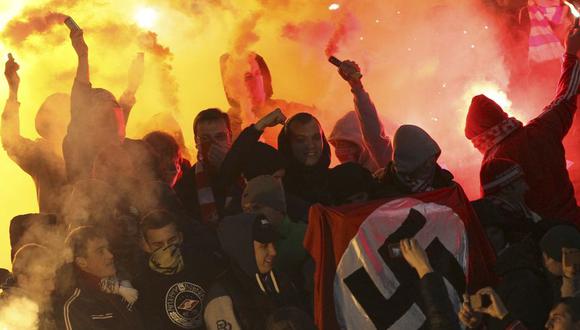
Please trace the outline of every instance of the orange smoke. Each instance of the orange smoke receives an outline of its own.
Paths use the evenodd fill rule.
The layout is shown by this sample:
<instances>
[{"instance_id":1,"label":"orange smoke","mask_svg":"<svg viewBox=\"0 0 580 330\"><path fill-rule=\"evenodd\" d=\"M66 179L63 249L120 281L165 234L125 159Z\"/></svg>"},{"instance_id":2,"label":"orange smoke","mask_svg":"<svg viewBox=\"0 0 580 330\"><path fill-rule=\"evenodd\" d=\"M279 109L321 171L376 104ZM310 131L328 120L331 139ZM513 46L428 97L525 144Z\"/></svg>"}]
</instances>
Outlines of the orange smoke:
<instances>
[{"instance_id":1,"label":"orange smoke","mask_svg":"<svg viewBox=\"0 0 580 330\"><path fill-rule=\"evenodd\" d=\"M61 13L55 12L45 12L41 10L28 11L28 15L23 15L18 19L10 21L6 26L2 34L2 37L7 39L11 44L19 44L26 40L31 34L38 33L44 33L50 30L55 25L63 23L67 16Z\"/></svg>"},{"instance_id":2,"label":"orange smoke","mask_svg":"<svg viewBox=\"0 0 580 330\"><path fill-rule=\"evenodd\" d=\"M236 54L242 54L246 52L249 48L259 40L259 36L256 34L255 29L258 22L261 17L261 13L255 13L248 18L241 22L236 30L240 32L234 37L233 44L233 49Z\"/></svg>"},{"instance_id":3,"label":"orange smoke","mask_svg":"<svg viewBox=\"0 0 580 330\"><path fill-rule=\"evenodd\" d=\"M347 39L350 34L358 28L358 23L354 15L348 13L344 15L338 23L335 30L329 40L326 47L325 52L327 57L335 55L338 51L342 43Z\"/></svg>"},{"instance_id":4,"label":"orange smoke","mask_svg":"<svg viewBox=\"0 0 580 330\"><path fill-rule=\"evenodd\" d=\"M160 44L158 41L158 35L153 32L150 31L139 34L138 41L139 47L154 58L159 66L159 73L162 84L161 85L162 94L167 106L172 108L174 112L179 112L178 99L178 94L179 90L177 81L173 73L173 67L171 63L173 58L173 54L169 48Z\"/></svg>"}]
</instances>

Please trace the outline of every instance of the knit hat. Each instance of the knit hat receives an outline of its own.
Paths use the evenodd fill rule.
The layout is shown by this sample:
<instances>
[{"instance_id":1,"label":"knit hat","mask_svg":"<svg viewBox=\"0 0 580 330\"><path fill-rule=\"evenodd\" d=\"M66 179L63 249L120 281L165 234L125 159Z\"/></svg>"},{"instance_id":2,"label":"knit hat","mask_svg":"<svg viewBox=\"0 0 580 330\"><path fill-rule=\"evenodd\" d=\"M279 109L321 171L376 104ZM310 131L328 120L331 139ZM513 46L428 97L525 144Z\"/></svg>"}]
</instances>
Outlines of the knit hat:
<instances>
[{"instance_id":1,"label":"knit hat","mask_svg":"<svg viewBox=\"0 0 580 330\"><path fill-rule=\"evenodd\" d=\"M511 160L500 158L494 158L484 163L480 172L480 179L482 191L484 196L496 193L498 191L516 181L524 176L524 173L520 165Z\"/></svg>"},{"instance_id":2,"label":"knit hat","mask_svg":"<svg viewBox=\"0 0 580 330\"><path fill-rule=\"evenodd\" d=\"M253 240L265 244L277 241L280 238L277 232L274 228L272 224L264 215L258 214L253 224L252 233Z\"/></svg>"},{"instance_id":3,"label":"knit hat","mask_svg":"<svg viewBox=\"0 0 580 330\"><path fill-rule=\"evenodd\" d=\"M394 166L396 171L400 173L404 173L408 174L413 172L425 164L425 162L433 158L438 158L441 152L440 148L430 135L421 128L414 125L402 125L396 131L393 139L394 155Z\"/></svg>"},{"instance_id":4,"label":"knit hat","mask_svg":"<svg viewBox=\"0 0 580 330\"><path fill-rule=\"evenodd\" d=\"M357 163L348 162L337 166L332 169L329 174L329 189L332 193L336 204L340 205L345 203L347 198L358 193L365 192L370 193L374 182L372 175L369 171L361 165Z\"/></svg>"},{"instance_id":5,"label":"knit hat","mask_svg":"<svg viewBox=\"0 0 580 330\"><path fill-rule=\"evenodd\" d=\"M246 186L242 195L242 206L250 204L259 204L271 207L272 208L283 213L287 213L287 208L284 188L283 188L281 183L273 177L269 175L261 175L249 181Z\"/></svg>"},{"instance_id":6,"label":"knit hat","mask_svg":"<svg viewBox=\"0 0 580 330\"><path fill-rule=\"evenodd\" d=\"M473 98L466 118L465 135L469 140L471 140L491 128L499 124L508 118L508 114L504 112L502 108L494 101L484 95L478 95Z\"/></svg>"},{"instance_id":7,"label":"knit hat","mask_svg":"<svg viewBox=\"0 0 580 330\"><path fill-rule=\"evenodd\" d=\"M562 261L562 248L571 248L580 249L580 232L574 227L566 225L558 225L549 230L542 238L540 242L541 250L547 254L551 258L557 261Z\"/></svg>"},{"instance_id":8,"label":"knit hat","mask_svg":"<svg viewBox=\"0 0 580 330\"><path fill-rule=\"evenodd\" d=\"M257 176L266 175L271 175L275 172L281 169L285 169L285 164L282 156L276 149L265 143L258 142L254 147L244 154L241 166L241 171L246 180L251 180Z\"/></svg>"}]
</instances>

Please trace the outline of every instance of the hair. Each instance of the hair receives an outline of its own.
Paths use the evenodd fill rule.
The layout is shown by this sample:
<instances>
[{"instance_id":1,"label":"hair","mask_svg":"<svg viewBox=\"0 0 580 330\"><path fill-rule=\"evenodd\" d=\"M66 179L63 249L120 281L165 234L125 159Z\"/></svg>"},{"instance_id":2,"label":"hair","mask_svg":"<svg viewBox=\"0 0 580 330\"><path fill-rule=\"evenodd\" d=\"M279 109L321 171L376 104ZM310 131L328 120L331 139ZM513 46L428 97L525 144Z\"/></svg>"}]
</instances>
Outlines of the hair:
<instances>
[{"instance_id":1,"label":"hair","mask_svg":"<svg viewBox=\"0 0 580 330\"><path fill-rule=\"evenodd\" d=\"M25 274L28 274L32 271L33 265L40 266L49 266L55 264L50 260L52 260L52 256L49 250L45 247L41 245L35 243L31 243L22 246L15 254L12 264L13 273L14 277Z\"/></svg>"},{"instance_id":2,"label":"hair","mask_svg":"<svg viewBox=\"0 0 580 330\"><path fill-rule=\"evenodd\" d=\"M580 321L580 297L569 297L565 298L562 298L556 305L562 304L566 306L568 310L568 312L571 316L573 322L577 322Z\"/></svg>"},{"instance_id":3,"label":"hair","mask_svg":"<svg viewBox=\"0 0 580 330\"><path fill-rule=\"evenodd\" d=\"M222 120L226 123L227 129L231 135L231 128L230 119L227 113L224 112L217 108L210 108L204 110L197 114L194 120L193 125L194 136L197 136L197 128L200 122L205 122L209 121Z\"/></svg>"},{"instance_id":4,"label":"hair","mask_svg":"<svg viewBox=\"0 0 580 330\"><path fill-rule=\"evenodd\" d=\"M141 220L139 226L140 231L146 241L147 237L146 235L147 231L152 230L160 229L172 224L179 230L178 221L176 215L166 210L162 209L157 209L159 210L154 210L145 215Z\"/></svg>"},{"instance_id":5,"label":"hair","mask_svg":"<svg viewBox=\"0 0 580 330\"><path fill-rule=\"evenodd\" d=\"M321 127L320 123L317 118L312 115L312 114L304 112L302 112L295 115L289 119L285 126L285 128L289 134L289 138L290 137L292 136L291 132L291 128L293 124L297 123L302 124L306 124L312 121L314 121L319 125L317 126Z\"/></svg>"},{"instance_id":6,"label":"hair","mask_svg":"<svg viewBox=\"0 0 580 330\"><path fill-rule=\"evenodd\" d=\"M159 131L153 131L144 136L143 139L154 151L158 156L163 157L170 157L181 156L181 151L180 147L175 138L171 135L165 132Z\"/></svg>"},{"instance_id":7,"label":"hair","mask_svg":"<svg viewBox=\"0 0 580 330\"><path fill-rule=\"evenodd\" d=\"M107 239L104 233L95 227L91 226L81 226L71 231L67 237L65 241L67 247L71 250L73 258L79 257L86 256L87 250L87 246L89 241L97 239Z\"/></svg>"}]
</instances>

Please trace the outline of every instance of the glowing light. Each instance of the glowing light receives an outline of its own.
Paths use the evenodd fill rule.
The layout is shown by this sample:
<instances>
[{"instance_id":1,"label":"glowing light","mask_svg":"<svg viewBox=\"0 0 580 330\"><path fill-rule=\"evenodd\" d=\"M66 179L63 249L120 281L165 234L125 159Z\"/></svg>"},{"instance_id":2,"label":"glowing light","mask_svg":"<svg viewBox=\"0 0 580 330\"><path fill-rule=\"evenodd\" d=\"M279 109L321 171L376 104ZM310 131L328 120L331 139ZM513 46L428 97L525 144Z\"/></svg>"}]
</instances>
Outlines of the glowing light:
<instances>
[{"instance_id":1,"label":"glowing light","mask_svg":"<svg viewBox=\"0 0 580 330\"><path fill-rule=\"evenodd\" d=\"M463 34L467 34L468 32L469 31L465 30L464 29Z\"/></svg>"},{"instance_id":2,"label":"glowing light","mask_svg":"<svg viewBox=\"0 0 580 330\"><path fill-rule=\"evenodd\" d=\"M472 97L476 95L483 94L494 101L499 105L505 110L509 109L512 104L507 95L496 83L488 81L480 81L472 84L468 89L465 95L470 104Z\"/></svg>"},{"instance_id":3,"label":"glowing light","mask_svg":"<svg viewBox=\"0 0 580 330\"><path fill-rule=\"evenodd\" d=\"M340 4L336 3L333 3L329 5L328 9L332 11L337 10L340 8Z\"/></svg>"},{"instance_id":4,"label":"glowing light","mask_svg":"<svg viewBox=\"0 0 580 330\"><path fill-rule=\"evenodd\" d=\"M486 29L489 29L488 25L486 25L485 24L484 29L488 30Z\"/></svg>"},{"instance_id":5,"label":"glowing light","mask_svg":"<svg viewBox=\"0 0 580 330\"><path fill-rule=\"evenodd\" d=\"M401 13L402 12L398 10L396 13L398 14L396 15L400 15Z\"/></svg>"},{"instance_id":6,"label":"glowing light","mask_svg":"<svg viewBox=\"0 0 580 330\"><path fill-rule=\"evenodd\" d=\"M475 45L473 44L470 46L473 50L475 47Z\"/></svg>"},{"instance_id":7,"label":"glowing light","mask_svg":"<svg viewBox=\"0 0 580 330\"><path fill-rule=\"evenodd\" d=\"M442 85L442 88L446 88L447 86L446 82L445 84L444 82Z\"/></svg>"},{"instance_id":8,"label":"glowing light","mask_svg":"<svg viewBox=\"0 0 580 330\"><path fill-rule=\"evenodd\" d=\"M571 14L575 17L578 18L580 17L580 13L576 7L571 3L567 1L564 1L564 4L568 6L570 9Z\"/></svg>"},{"instance_id":9,"label":"glowing light","mask_svg":"<svg viewBox=\"0 0 580 330\"><path fill-rule=\"evenodd\" d=\"M364 37L362 35L359 39L362 41L363 39L364 41Z\"/></svg>"},{"instance_id":10,"label":"glowing light","mask_svg":"<svg viewBox=\"0 0 580 330\"><path fill-rule=\"evenodd\" d=\"M381 20L377 19L376 18L375 23L379 23L380 21Z\"/></svg>"},{"instance_id":11,"label":"glowing light","mask_svg":"<svg viewBox=\"0 0 580 330\"><path fill-rule=\"evenodd\" d=\"M139 26L143 28L149 29L153 27L158 17L158 14L154 9L146 7L143 7L138 9L135 13L134 19Z\"/></svg>"},{"instance_id":12,"label":"glowing light","mask_svg":"<svg viewBox=\"0 0 580 330\"><path fill-rule=\"evenodd\" d=\"M412 48L409 47L407 50L410 51L412 51Z\"/></svg>"}]
</instances>

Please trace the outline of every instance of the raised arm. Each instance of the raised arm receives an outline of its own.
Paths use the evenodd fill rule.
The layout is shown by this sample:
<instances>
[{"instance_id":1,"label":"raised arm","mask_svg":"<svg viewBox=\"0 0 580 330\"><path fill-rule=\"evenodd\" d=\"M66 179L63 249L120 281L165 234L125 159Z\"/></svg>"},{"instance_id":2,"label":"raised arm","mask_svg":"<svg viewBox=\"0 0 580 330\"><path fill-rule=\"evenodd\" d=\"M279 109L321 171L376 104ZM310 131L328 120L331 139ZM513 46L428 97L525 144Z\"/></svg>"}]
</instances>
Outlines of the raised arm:
<instances>
[{"instance_id":1,"label":"raised arm","mask_svg":"<svg viewBox=\"0 0 580 330\"><path fill-rule=\"evenodd\" d=\"M359 67L354 61L345 60L339 68L339 73L343 79L349 83L353 94L356 112L358 117L365 146L369 151L371 155L379 167L385 167L392 159L392 146L390 138L386 134L382 123L379 117L375 106L371 100L369 95L364 89L361 79L361 75L354 74L361 71Z\"/></svg>"},{"instance_id":2,"label":"raised arm","mask_svg":"<svg viewBox=\"0 0 580 330\"><path fill-rule=\"evenodd\" d=\"M34 162L34 142L20 135L19 109L20 105L18 101L18 91L20 80L18 73L19 66L10 53L9 58L5 65L5 75L9 88L9 96L2 114L0 132L2 144L9 157L19 165L25 171L29 171Z\"/></svg>"},{"instance_id":3,"label":"raised arm","mask_svg":"<svg viewBox=\"0 0 580 330\"><path fill-rule=\"evenodd\" d=\"M569 33L566 42L566 51L563 58L562 71L558 85L555 98L552 103L545 108L542 114L532 121L531 124L542 128L543 132L552 132L554 137L561 140L568 132L573 122L574 115L576 111L577 95L580 82L580 65L577 55L580 50L580 29L574 26Z\"/></svg>"},{"instance_id":4,"label":"raised arm","mask_svg":"<svg viewBox=\"0 0 580 330\"><path fill-rule=\"evenodd\" d=\"M139 52L132 62L128 74L128 83L126 88L124 92L119 99L119 103L123 111L125 119L125 123L127 123L130 112L136 101L135 95L143 80L144 72L144 54Z\"/></svg>"}]
</instances>

